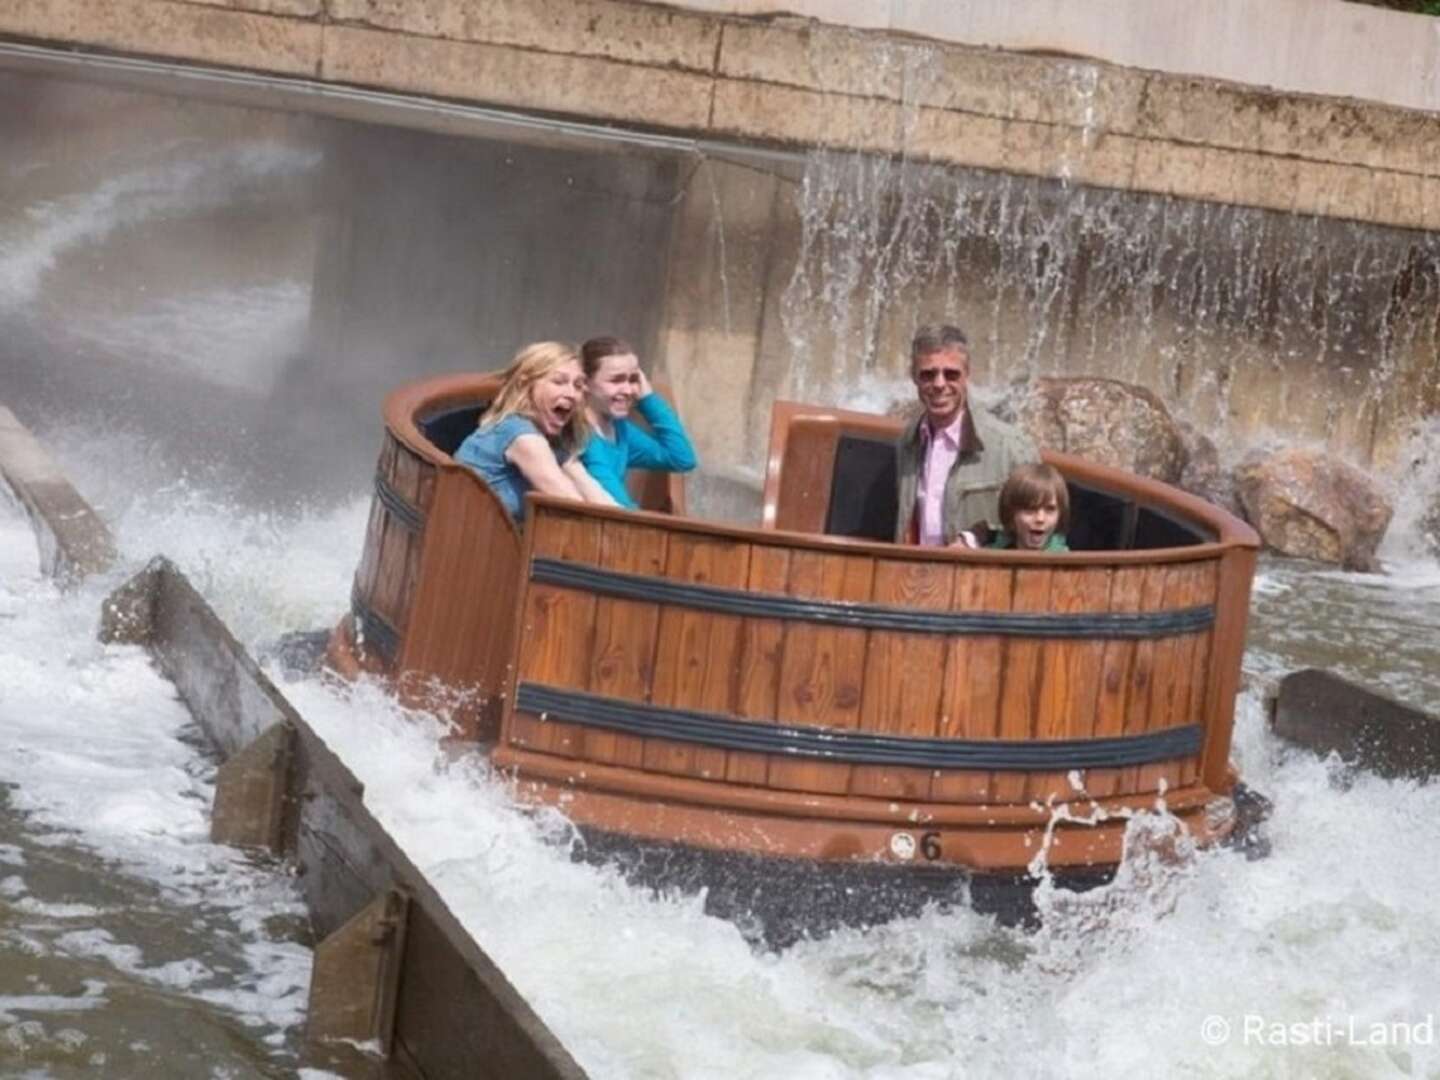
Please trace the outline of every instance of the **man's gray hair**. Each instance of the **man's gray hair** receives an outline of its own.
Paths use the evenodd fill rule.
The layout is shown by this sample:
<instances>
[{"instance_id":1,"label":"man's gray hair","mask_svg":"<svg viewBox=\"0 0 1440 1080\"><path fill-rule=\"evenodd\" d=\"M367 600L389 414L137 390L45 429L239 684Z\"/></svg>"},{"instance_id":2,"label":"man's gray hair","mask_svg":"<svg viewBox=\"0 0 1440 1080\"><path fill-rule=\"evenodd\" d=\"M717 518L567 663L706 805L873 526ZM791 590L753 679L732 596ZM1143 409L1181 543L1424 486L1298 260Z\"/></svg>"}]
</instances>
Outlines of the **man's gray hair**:
<instances>
[{"instance_id":1,"label":"man's gray hair","mask_svg":"<svg viewBox=\"0 0 1440 1080\"><path fill-rule=\"evenodd\" d=\"M968 340L965 334L959 327L948 324L928 324L919 328L913 336L910 355L912 364L920 358L934 353L959 348L968 352Z\"/></svg>"}]
</instances>

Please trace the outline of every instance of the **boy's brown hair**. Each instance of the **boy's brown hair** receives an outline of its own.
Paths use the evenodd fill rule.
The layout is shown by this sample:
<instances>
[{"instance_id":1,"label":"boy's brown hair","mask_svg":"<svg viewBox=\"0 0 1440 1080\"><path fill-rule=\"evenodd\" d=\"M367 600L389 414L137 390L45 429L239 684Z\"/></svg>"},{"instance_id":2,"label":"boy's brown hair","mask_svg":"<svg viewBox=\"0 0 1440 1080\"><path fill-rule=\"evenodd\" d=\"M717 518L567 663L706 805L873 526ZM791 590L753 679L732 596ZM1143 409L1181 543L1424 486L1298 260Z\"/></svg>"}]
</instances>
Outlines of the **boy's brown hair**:
<instances>
[{"instance_id":1,"label":"boy's brown hair","mask_svg":"<svg viewBox=\"0 0 1440 1080\"><path fill-rule=\"evenodd\" d=\"M1059 511L1056 532L1063 533L1068 529L1070 514L1070 500L1065 480L1058 470L1049 465L1036 463L1019 466L1012 471L1002 487L999 498L999 512L1002 528L1015 535L1015 513L1020 510L1038 508L1053 499Z\"/></svg>"}]
</instances>

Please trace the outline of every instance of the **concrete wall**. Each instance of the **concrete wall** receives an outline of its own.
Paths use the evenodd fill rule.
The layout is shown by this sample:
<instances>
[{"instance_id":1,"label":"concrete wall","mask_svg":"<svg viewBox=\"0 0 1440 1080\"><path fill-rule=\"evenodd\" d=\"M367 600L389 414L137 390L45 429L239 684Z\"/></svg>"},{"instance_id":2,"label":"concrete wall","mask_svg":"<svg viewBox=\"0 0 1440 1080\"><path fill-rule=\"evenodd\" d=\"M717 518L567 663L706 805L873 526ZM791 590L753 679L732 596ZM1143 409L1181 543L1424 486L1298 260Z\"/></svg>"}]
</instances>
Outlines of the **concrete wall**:
<instances>
[{"instance_id":1,"label":"concrete wall","mask_svg":"<svg viewBox=\"0 0 1440 1080\"><path fill-rule=\"evenodd\" d=\"M1228 61L1223 74L1248 73L1258 51L1292 57L1296 68L1390 68L1396 80L1434 81L1435 65L1424 49L1435 22L1327 1L1266 4L1305 30L1251 21L1257 4L1190 5L1211 13L1212 24L1155 15L1078 22L1082 6L1032 0L1022 5L876 4L894 35L806 21L765 19L618 0L212 0L14 0L0 8L0 38L153 57L435 97L714 139L870 151L1102 186L1419 228L1440 229L1440 115L1165 73L912 38L899 33L947 33L992 42L1039 24L1090 52L1097 37L1132 44L1114 54L1126 63L1147 63L1156 26ZM835 19L868 7L848 4L827 9ZM987 23L975 9L994 9Z\"/></svg>"},{"instance_id":2,"label":"concrete wall","mask_svg":"<svg viewBox=\"0 0 1440 1080\"><path fill-rule=\"evenodd\" d=\"M1148 70L1231 81L1289 92L1356 99L1431 111L1440 110L1440 19L1337 0L1210 0L1105 0L1103 6L1060 0L1004 0L998 3L959 3L952 0L671 0L672 6L726 15L760 16L779 12L832 24L999 49L1081 57Z\"/></svg>"},{"instance_id":3,"label":"concrete wall","mask_svg":"<svg viewBox=\"0 0 1440 1080\"><path fill-rule=\"evenodd\" d=\"M1185 72L1271 71L1280 58L1315 74L1390 67L1399 84L1440 23L1326 0L1204 4L1182 14L1168 0L1128 5L1091 25L1055 4L826 3L827 22L764 15L743 0L660 5L619 0L215 0L20 0L0 8L0 37L238 69L245 74L185 82L205 93L331 113L351 108L340 92L355 87L512 111L535 120L675 136L670 163L614 172L630 195L580 201L591 215L625 203L639 224L612 237L624 267L597 291L553 255L569 234L543 146L520 185L444 173L415 187L425 149L362 153L332 141L330 182L349 209L333 218L316 278L311 402L334 400L324 380L351 394L378 395L382 354L448 366L496 320L536 333L564 295L577 299L553 331L578 336L601 323L656 344L709 467L758 467L775 395L870 404L903 374L904 342L918 320L958 318L975 336L978 375L993 386L1037 374L1104 373L1145 383L1229 446L1273 434L1335 442L1359 460L1388 460L1411 422L1439 409L1440 113L1237 84ZM466 198L516 199L515 227L491 229L463 219ZM1170 74L1089 59L983 48L994 43L1174 66ZM498 142L440 156L474 161L480 177L509 152ZM602 149L598 137L560 168L586 186L607 171L579 160ZM421 271L396 283L386 264L392 255ZM0 65L44 62L0 49ZM417 108L386 123L432 123ZM394 335L403 315L425 335ZM414 195L407 210L381 192ZM491 273L499 290L473 288ZM523 296L545 302L529 317Z\"/></svg>"},{"instance_id":4,"label":"concrete wall","mask_svg":"<svg viewBox=\"0 0 1440 1080\"><path fill-rule=\"evenodd\" d=\"M987 396L1003 396L1008 385L1040 375L1099 375L1140 383L1159 394L1176 413L1213 437L1227 458L1270 438L1325 444L1363 463L1385 465L1394 459L1417 421L1440 410L1440 235L1138 193L1102 191L1056 181L821 154L796 173L709 159L687 187L673 234L667 309L660 346L707 463L761 468L771 401L781 397L881 410L914 396L906 383L907 343L917 324L946 318L969 333L977 378Z\"/></svg>"}]
</instances>

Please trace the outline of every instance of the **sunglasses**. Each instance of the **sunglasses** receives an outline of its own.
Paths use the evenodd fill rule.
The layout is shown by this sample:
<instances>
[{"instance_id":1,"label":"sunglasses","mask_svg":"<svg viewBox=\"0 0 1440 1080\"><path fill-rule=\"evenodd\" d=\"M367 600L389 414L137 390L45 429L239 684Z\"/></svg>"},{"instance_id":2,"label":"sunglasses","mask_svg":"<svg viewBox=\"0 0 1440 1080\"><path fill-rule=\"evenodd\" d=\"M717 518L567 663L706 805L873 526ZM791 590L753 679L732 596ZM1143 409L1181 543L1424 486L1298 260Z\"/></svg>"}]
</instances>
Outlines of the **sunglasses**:
<instances>
[{"instance_id":1,"label":"sunglasses","mask_svg":"<svg viewBox=\"0 0 1440 1080\"><path fill-rule=\"evenodd\" d=\"M964 376L964 372L955 368L937 368L915 372L915 380L920 383L938 382L941 378L948 383L958 383Z\"/></svg>"}]
</instances>

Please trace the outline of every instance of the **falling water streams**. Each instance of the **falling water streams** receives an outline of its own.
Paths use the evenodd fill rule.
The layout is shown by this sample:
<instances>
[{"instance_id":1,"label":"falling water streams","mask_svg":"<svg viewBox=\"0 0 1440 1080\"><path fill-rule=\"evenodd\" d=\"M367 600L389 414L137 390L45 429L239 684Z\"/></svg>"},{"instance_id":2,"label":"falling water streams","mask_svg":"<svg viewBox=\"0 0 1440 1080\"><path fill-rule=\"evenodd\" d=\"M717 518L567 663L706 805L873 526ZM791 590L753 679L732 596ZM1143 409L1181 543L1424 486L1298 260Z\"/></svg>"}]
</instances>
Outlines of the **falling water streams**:
<instances>
[{"instance_id":1,"label":"falling water streams","mask_svg":"<svg viewBox=\"0 0 1440 1080\"><path fill-rule=\"evenodd\" d=\"M100 645L95 635L101 597L158 551L175 560L245 644L261 655L283 632L331 625L346 605L370 499L356 482L277 502L296 445L253 427L284 403L288 364L302 341L311 248L284 229L316 160L302 138L243 140L220 162L209 145L168 147L157 159L211 161L214 170L115 172L62 197L16 199L0 216L0 400L18 411L117 532L123 565L67 594L42 579L24 514L0 505L0 1072L7 1076L288 1076L302 1070L300 1031L309 964L292 882L205 840L214 772L176 695L134 647ZM1015 932L965 910L943 911L764 954L692 896L652 896L568 856L577 840L560 814L521 811L482 760L439 754L440 719L403 713L379 688L273 674L284 692L366 784L366 801L593 1077L926 1080L963 1076L1420 1076L1440 1073L1440 1052L1423 1025L1437 1010L1440 867L1430 829L1440 813L1440 786L1378 780L1287 749L1267 733L1255 693L1240 697L1234 756L1244 778L1275 801L1270 857L1252 862L1226 849L1186 854L1160 814L1134 821L1126 864L1113 885L1079 896L1042 889L1043 929ZM1356 229L1343 249L1326 248L1338 227L995 176L936 173L819 155L806 168L800 195L805 247L782 302L799 385L816 399L858 404L894 392L894 376L874 346L925 308L959 311L992 359L987 389L998 394L1008 376L1059 370L1061 353L1123 379L1144 375L1143 357L1163 353L1175 369L1171 398L1218 424L1261 336L1295 369L1377 332L1388 350L1436 332L1413 313L1435 287L1420 269L1386 315L1367 306L1376 288L1435 249ZM1387 574L1365 577L1266 560L1257 582L1247 670L1260 677L1319 663L1438 712L1434 627L1440 620L1440 569L1415 538L1417 512L1440 486L1425 470L1396 494L1401 513L1383 551ZM181 264L163 296L120 274L128 299L98 266L233 213L259 224L284 272L247 275L264 260L239 252L229 275ZM1307 388L1339 422L1361 426L1398 393L1384 364ZM152 368L195 376L151 413L138 406ZM1323 1028L1326 1039L1246 1035L1247 1020ZM1419 433L1410 449L1427 460L1435 436ZM1250 274L1267 300L1232 285ZM1235 274L1217 272L1217 251L1234 260ZM978 264L989 292L966 286Z\"/></svg>"}]
</instances>

